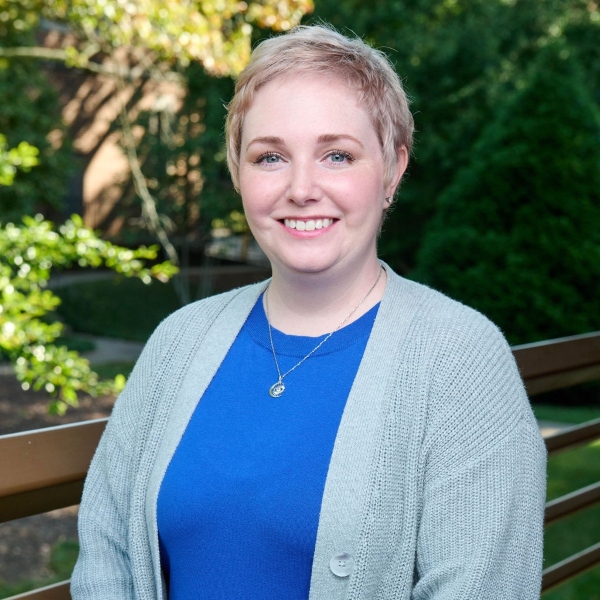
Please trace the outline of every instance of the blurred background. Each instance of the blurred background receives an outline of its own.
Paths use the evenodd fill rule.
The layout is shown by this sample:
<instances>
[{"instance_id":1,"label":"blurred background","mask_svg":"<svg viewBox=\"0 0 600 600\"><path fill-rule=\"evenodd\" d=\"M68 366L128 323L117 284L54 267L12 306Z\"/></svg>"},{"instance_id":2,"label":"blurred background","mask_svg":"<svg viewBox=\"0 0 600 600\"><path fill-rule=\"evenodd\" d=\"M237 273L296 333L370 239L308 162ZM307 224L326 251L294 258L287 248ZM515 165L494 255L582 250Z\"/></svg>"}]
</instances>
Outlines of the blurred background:
<instances>
[{"instance_id":1,"label":"blurred background","mask_svg":"<svg viewBox=\"0 0 600 600\"><path fill-rule=\"evenodd\" d=\"M187 302L269 276L268 264L252 239L226 168L223 130L226 104L254 43L300 23L330 22L343 33L354 33L387 53L410 95L416 126L416 141L409 169L380 240L380 256L402 275L430 285L483 312L499 325L512 345L600 330L600 8L596 0L184 0L0 0L0 357L0 433L54 424L59 412L74 420L106 414L128 371L142 343L162 318ZM0 597L25 588L34 580L50 581L62 569L68 573L76 547L73 528L56 532L33 549L14 554L15 542L3 542L3 533L18 536L16 525L0 527ZM537 418L564 425L600 416L600 389L590 384L535 397ZM599 476L597 443L552 465L550 497ZM595 508L549 531L547 555L552 562L584 542L591 511ZM596 570L544 596L551 600L600 599L600 572ZM105 338L122 341L118 349Z\"/></svg>"}]
</instances>

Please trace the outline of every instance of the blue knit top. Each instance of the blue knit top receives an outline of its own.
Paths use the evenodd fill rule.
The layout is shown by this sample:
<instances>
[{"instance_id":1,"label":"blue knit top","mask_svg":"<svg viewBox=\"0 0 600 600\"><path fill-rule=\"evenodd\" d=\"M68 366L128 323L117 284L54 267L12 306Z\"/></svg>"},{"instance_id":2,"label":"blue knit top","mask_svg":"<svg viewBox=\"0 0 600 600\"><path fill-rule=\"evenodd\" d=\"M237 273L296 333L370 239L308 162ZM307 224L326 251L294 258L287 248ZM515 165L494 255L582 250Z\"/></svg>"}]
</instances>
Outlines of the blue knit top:
<instances>
[{"instance_id":1,"label":"blue knit top","mask_svg":"<svg viewBox=\"0 0 600 600\"><path fill-rule=\"evenodd\" d=\"M157 512L162 569L167 582L170 600L281 600L307 600L321 503L327 472L340 419L367 342L379 305L333 335L319 350L283 380L287 388L281 397L272 399L267 390L278 380L261 296L195 410L167 470L160 489ZM273 340L282 374L287 371L316 346L323 337L290 336L273 328Z\"/></svg>"}]
</instances>

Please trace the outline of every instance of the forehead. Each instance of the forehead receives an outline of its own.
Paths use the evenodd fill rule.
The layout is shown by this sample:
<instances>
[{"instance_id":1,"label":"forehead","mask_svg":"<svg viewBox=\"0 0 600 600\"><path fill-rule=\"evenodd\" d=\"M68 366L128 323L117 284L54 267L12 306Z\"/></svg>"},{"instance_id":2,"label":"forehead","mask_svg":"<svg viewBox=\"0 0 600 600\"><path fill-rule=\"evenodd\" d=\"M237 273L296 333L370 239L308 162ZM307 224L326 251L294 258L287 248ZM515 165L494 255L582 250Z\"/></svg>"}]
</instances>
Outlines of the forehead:
<instances>
[{"instance_id":1,"label":"forehead","mask_svg":"<svg viewBox=\"0 0 600 600\"><path fill-rule=\"evenodd\" d=\"M299 135L322 134L324 129L331 129L337 133L359 133L363 136L377 136L372 120L360 99L359 93L339 77L330 77L320 74L297 74L278 77L259 88L245 116L242 128L242 145L248 142L248 137L258 134L279 136L286 132L290 135Z\"/></svg>"}]
</instances>

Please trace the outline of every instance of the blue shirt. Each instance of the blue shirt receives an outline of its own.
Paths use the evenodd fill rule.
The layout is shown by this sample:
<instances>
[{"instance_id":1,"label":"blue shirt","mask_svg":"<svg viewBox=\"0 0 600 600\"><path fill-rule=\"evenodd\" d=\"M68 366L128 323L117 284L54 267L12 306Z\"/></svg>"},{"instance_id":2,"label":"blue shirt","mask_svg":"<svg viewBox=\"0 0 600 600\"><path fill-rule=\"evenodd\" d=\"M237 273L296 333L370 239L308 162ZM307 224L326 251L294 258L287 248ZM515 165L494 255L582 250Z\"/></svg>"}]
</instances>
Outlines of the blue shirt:
<instances>
[{"instance_id":1,"label":"blue shirt","mask_svg":"<svg viewBox=\"0 0 600 600\"><path fill-rule=\"evenodd\" d=\"M267 391L278 378L269 340L267 323L261 296L195 410L164 477L159 494L157 512L162 568L167 580L170 600L307 600L309 593L312 562L324 485L339 423L377 312L378 305L356 321L334 333L318 351L284 379L286 390L280 398L272 398ZM282 374L295 365L325 337L289 336L273 328L273 341Z\"/></svg>"}]
</instances>

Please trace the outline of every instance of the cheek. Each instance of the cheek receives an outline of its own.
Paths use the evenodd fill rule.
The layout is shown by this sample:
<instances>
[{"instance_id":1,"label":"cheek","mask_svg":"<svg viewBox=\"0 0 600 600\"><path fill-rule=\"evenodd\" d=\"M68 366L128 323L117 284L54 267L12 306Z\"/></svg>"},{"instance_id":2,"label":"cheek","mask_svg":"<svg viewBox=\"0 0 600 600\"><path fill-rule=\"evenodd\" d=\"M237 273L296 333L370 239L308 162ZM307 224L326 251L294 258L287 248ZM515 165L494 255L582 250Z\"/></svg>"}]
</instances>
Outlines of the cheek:
<instances>
[{"instance_id":1,"label":"cheek","mask_svg":"<svg viewBox=\"0 0 600 600\"><path fill-rule=\"evenodd\" d=\"M259 188L255 180L250 173L240 173L240 193L245 210L252 210L257 201L260 196L258 192Z\"/></svg>"},{"instance_id":2,"label":"cheek","mask_svg":"<svg viewBox=\"0 0 600 600\"><path fill-rule=\"evenodd\" d=\"M273 172L267 176L263 173L250 171L240 175L240 193L244 207L246 212L251 212L257 215L269 212L280 199L284 193L285 186L279 177Z\"/></svg>"},{"instance_id":3,"label":"cheek","mask_svg":"<svg viewBox=\"0 0 600 600\"><path fill-rule=\"evenodd\" d=\"M246 216L249 221L255 220L269 213L269 208L272 204L269 200L269 195L264 186L257 185L247 179L240 188L242 203Z\"/></svg>"},{"instance_id":4,"label":"cheek","mask_svg":"<svg viewBox=\"0 0 600 600\"><path fill-rule=\"evenodd\" d=\"M372 215L376 221L379 219L384 208L384 189L380 179L358 178L351 185L347 187L346 196L349 209L360 218L369 220Z\"/></svg>"}]
</instances>

